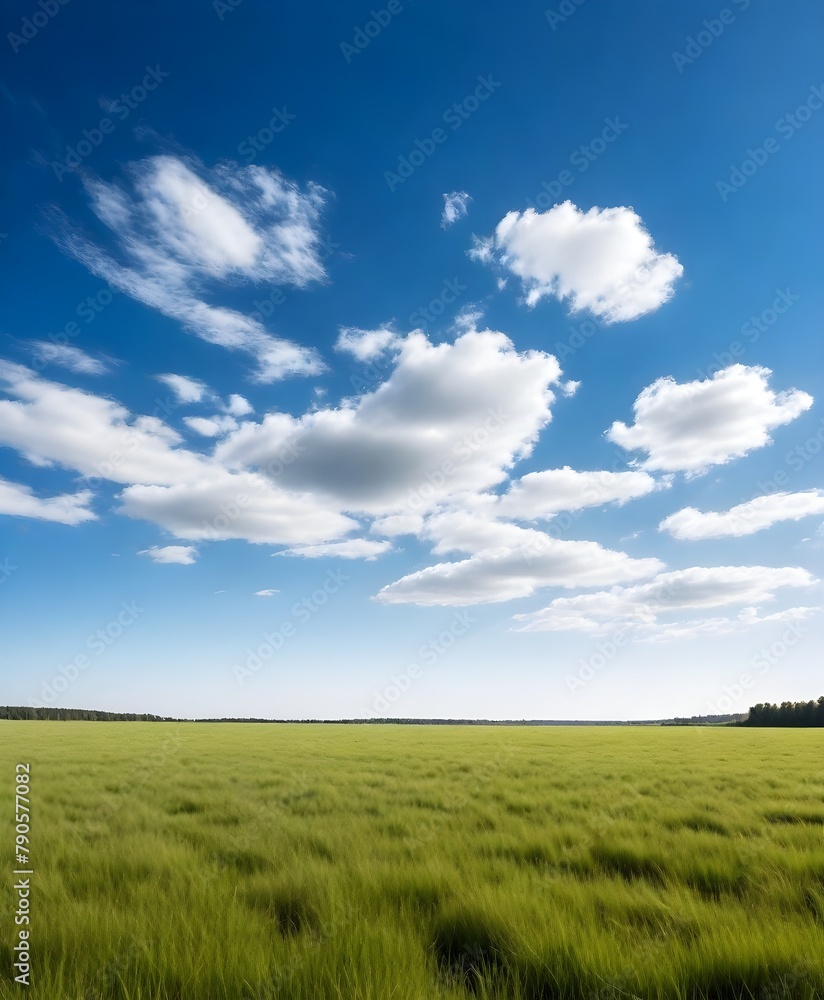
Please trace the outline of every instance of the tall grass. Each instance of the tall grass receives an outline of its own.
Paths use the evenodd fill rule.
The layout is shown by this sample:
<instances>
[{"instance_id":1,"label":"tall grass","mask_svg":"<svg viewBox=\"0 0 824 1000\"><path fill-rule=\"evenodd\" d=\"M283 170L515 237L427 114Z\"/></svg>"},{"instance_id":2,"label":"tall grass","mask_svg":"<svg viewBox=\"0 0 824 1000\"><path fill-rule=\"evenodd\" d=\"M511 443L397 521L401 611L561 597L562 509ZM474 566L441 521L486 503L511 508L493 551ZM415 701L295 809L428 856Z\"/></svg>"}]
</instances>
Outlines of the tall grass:
<instances>
[{"instance_id":1,"label":"tall grass","mask_svg":"<svg viewBox=\"0 0 824 1000\"><path fill-rule=\"evenodd\" d=\"M538 728L6 722L0 724L0 854L8 872L0 912L0 998L24 995L12 981L14 896L11 891L14 764L32 764L33 966L30 1000L389 1000L526 998L698 1000L824 998L824 740L820 731L677 728Z\"/></svg>"}]
</instances>

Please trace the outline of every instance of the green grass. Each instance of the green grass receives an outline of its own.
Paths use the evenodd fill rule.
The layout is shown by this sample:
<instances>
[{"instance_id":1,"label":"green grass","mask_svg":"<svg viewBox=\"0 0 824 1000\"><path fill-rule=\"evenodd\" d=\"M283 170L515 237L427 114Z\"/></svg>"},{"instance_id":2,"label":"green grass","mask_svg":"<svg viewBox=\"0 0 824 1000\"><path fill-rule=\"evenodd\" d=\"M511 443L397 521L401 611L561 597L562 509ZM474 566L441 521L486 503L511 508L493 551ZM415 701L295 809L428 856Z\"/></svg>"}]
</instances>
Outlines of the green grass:
<instances>
[{"instance_id":1,"label":"green grass","mask_svg":"<svg viewBox=\"0 0 824 1000\"><path fill-rule=\"evenodd\" d=\"M822 731L673 728L540 728L8 722L0 724L0 857L11 875L14 765L21 760L32 764L33 983L27 991L11 983L14 896L6 876L0 915L0 997L36 1000L419 1000L473 998L717 1000L824 997L824 740Z\"/></svg>"}]
</instances>

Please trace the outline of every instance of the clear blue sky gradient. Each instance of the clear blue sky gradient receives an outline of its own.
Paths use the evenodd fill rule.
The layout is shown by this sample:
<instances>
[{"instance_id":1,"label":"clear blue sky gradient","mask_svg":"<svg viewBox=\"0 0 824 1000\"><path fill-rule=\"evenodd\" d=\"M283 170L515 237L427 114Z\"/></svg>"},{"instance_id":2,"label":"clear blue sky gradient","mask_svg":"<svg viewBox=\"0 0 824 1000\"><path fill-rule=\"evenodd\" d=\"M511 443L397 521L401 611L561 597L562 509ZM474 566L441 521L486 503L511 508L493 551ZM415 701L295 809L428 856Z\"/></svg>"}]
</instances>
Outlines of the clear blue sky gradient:
<instances>
[{"instance_id":1,"label":"clear blue sky gradient","mask_svg":"<svg viewBox=\"0 0 824 1000\"><path fill-rule=\"evenodd\" d=\"M603 436L614 421L632 422L632 404L642 389L664 375L686 383L735 362L772 369L771 388L805 390L816 402L795 420L770 432L773 443L632 502L584 510L564 535L666 563L669 570L698 566L791 566L822 574L821 516L783 522L750 536L682 542L657 529L661 519L686 506L721 512L758 494L781 471L791 492L824 487L819 449L824 438L822 164L824 114L809 97L824 84L820 47L823 9L815 1L593 0L552 4L403 0L374 37L357 34L386 3L138 3L103 5L12 0L4 11L2 90L4 125L0 357L30 365L29 341L49 339L77 323L71 343L92 357L114 359L103 376L48 365L41 377L115 400L135 414L151 414L170 393L153 376L167 371L202 380L221 398L240 392L260 417L272 410L298 415L353 395L359 362L333 349L340 327L423 329L435 344L455 340L455 316L470 305L484 312L482 326L507 333L517 350L553 352L578 392L553 404L553 420L512 475L557 468L626 470L632 456ZM187 716L339 717L644 718L745 709L752 701L812 698L821 694L821 616L812 614L788 637L786 620L670 642L628 641L611 656L608 636L577 631L517 632L514 617L588 590L547 587L527 597L463 608L381 604L372 598L384 586L442 560L426 541L405 535L375 561L272 557L279 547L237 540L193 543L118 512L119 483L93 483L96 520L74 525L0 514L1 700ZM228 161L272 167L303 187L313 181L331 192L318 223L328 280L301 288L241 282L219 300L248 315L264 308L267 329L319 352L329 369L320 375L256 384L248 357L190 335L178 322L107 286L53 238L58 215L106 246L113 238L91 213L81 177L121 182L130 164L159 153L200 162L206 170ZM494 270L467 256L474 236L488 236L509 211L542 210L568 198L581 209L632 206L660 250L675 255L685 269L669 302L636 320L580 330L593 317L551 297L527 308L513 279L499 291ZM0 477L48 496L90 488L76 469L38 466L13 447L0 447ZM385 175L444 124L447 136L401 184ZM140 551L195 543L200 553L194 565L158 565ZM242 683L235 670L286 624L287 637ZM496 86L455 128L443 115L476 91L481 77ZM108 116L115 123L74 169L60 169L81 141ZM211 412L196 405L166 417L191 449L208 453L213 442L186 432L180 416ZM443 193L469 193L468 216L442 229ZM819 586L764 608L824 605ZM625 127L598 155L590 151L611 120ZM438 317L429 308L447 286L459 289ZM783 315L768 312L782 291L794 301ZM161 81L139 101L149 71ZM106 111L124 93L135 107ZM771 647L768 671L752 666ZM743 693L740 676L758 674Z\"/></svg>"}]
</instances>

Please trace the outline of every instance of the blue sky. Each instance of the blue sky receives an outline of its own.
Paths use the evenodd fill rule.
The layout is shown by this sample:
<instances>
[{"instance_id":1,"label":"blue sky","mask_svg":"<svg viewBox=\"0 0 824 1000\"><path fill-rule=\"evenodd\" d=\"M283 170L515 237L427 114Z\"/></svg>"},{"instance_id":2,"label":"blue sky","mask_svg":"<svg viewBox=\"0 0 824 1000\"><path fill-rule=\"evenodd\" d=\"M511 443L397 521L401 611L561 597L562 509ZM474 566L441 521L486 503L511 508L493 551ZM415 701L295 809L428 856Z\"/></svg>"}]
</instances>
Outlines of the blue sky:
<instances>
[{"instance_id":1,"label":"blue sky","mask_svg":"<svg viewBox=\"0 0 824 1000\"><path fill-rule=\"evenodd\" d=\"M824 539L821 186L824 80L816 45L822 12L811 2L630 2L337 4L321 13L296 3L123 4L108 8L48 0L7 4L2 90L5 134L0 351L0 575L3 701L194 716L334 717L647 718L740 710L757 701L818 697Z\"/></svg>"}]
</instances>

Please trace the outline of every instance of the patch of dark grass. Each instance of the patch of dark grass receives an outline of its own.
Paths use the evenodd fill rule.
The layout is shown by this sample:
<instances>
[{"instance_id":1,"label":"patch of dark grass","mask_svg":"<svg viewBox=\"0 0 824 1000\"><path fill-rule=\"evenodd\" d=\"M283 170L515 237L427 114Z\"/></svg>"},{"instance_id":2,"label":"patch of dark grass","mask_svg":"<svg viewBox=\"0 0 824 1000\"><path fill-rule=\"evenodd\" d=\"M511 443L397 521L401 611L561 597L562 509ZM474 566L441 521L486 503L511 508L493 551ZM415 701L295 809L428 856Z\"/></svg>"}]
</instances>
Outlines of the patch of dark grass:
<instances>
[{"instance_id":1,"label":"patch of dark grass","mask_svg":"<svg viewBox=\"0 0 824 1000\"><path fill-rule=\"evenodd\" d=\"M595 863L605 872L619 876L628 881L644 879L655 884L662 884L666 878L666 871L662 859L652 855L642 853L630 847L600 842L591 847L590 854Z\"/></svg>"},{"instance_id":2,"label":"patch of dark grass","mask_svg":"<svg viewBox=\"0 0 824 1000\"><path fill-rule=\"evenodd\" d=\"M702 833L706 832L716 834L722 836L729 836L730 831L724 823L714 817L699 813L674 820L669 826L674 829L688 829L693 831Z\"/></svg>"},{"instance_id":3,"label":"patch of dark grass","mask_svg":"<svg viewBox=\"0 0 824 1000\"><path fill-rule=\"evenodd\" d=\"M459 908L439 912L433 920L431 927L431 939L440 975L446 984L457 985L472 993L478 993L483 981L498 977L505 970L509 946L508 936L502 926L488 916L477 911Z\"/></svg>"},{"instance_id":4,"label":"patch of dark grass","mask_svg":"<svg viewBox=\"0 0 824 1000\"><path fill-rule=\"evenodd\" d=\"M169 815L181 815L198 814L205 811L203 804L185 798L176 800L167 805L166 812Z\"/></svg>"},{"instance_id":5,"label":"patch of dark grass","mask_svg":"<svg viewBox=\"0 0 824 1000\"><path fill-rule=\"evenodd\" d=\"M316 933L320 930L321 922L317 909L308 897L307 892L300 887L290 886L282 886L270 888L257 887L246 890L245 897L247 903L253 910L263 913L274 922L279 933L285 938L292 937L304 932Z\"/></svg>"},{"instance_id":6,"label":"patch of dark grass","mask_svg":"<svg viewBox=\"0 0 824 1000\"><path fill-rule=\"evenodd\" d=\"M824 811L810 810L796 810L794 811L773 811L765 813L765 817L768 822L776 824L799 824L820 825L824 826Z\"/></svg>"},{"instance_id":7,"label":"patch of dark grass","mask_svg":"<svg viewBox=\"0 0 824 1000\"><path fill-rule=\"evenodd\" d=\"M701 863L694 863L683 877L684 882L705 897L713 899L720 899L725 893L740 897L745 892L747 885L747 878L743 869L737 866L732 866L709 861Z\"/></svg>"}]
</instances>

